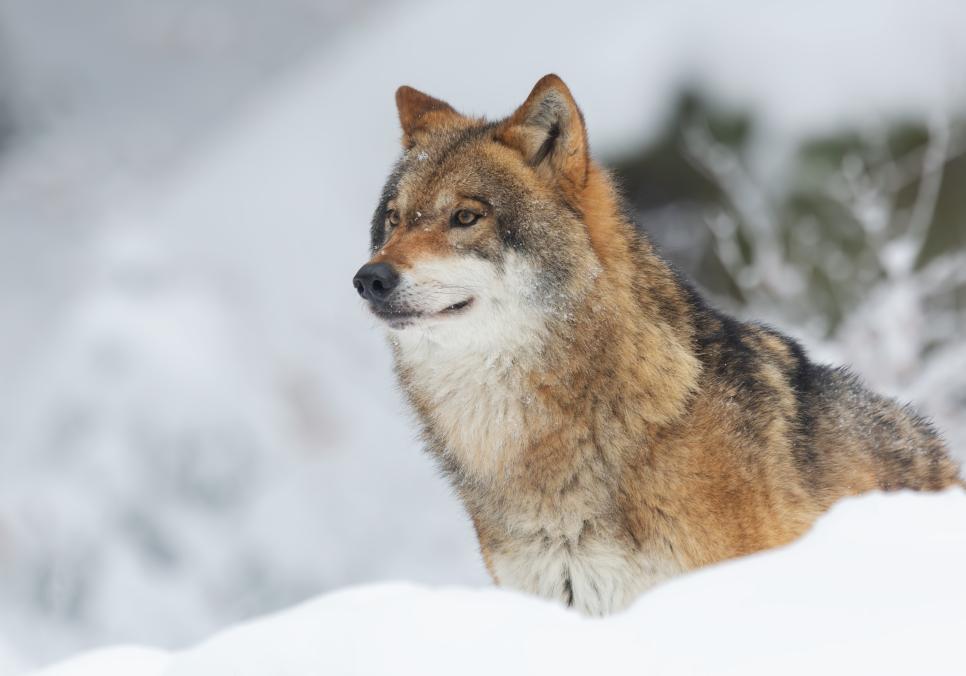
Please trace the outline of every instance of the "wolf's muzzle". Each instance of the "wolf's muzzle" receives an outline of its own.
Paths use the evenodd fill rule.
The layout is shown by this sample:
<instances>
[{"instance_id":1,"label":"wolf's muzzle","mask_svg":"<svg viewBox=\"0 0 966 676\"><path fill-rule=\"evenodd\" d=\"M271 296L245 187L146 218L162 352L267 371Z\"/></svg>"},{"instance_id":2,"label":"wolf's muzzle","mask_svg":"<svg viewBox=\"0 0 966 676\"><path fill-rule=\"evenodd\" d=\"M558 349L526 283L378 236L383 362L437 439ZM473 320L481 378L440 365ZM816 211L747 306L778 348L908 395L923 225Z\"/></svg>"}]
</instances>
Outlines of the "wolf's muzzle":
<instances>
[{"instance_id":1,"label":"wolf's muzzle","mask_svg":"<svg viewBox=\"0 0 966 676\"><path fill-rule=\"evenodd\" d=\"M370 263L362 266L353 278L353 285L361 297L373 303L384 303L399 282L400 276L393 266L384 262Z\"/></svg>"}]
</instances>

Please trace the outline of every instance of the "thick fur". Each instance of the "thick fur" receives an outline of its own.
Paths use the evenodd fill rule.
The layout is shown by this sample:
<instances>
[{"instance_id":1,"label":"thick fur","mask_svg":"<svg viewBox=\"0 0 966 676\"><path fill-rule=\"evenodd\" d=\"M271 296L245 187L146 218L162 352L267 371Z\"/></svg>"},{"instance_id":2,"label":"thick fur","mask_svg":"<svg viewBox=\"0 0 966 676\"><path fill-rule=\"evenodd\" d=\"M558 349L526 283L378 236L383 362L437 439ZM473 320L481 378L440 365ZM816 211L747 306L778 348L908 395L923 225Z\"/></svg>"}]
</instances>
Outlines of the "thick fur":
<instances>
[{"instance_id":1,"label":"thick fur","mask_svg":"<svg viewBox=\"0 0 966 676\"><path fill-rule=\"evenodd\" d=\"M765 326L737 321L709 306L660 256L624 213L610 177L589 156L583 118L566 86L556 76L546 76L512 117L494 123L462 116L449 105L404 86L397 94L405 152L387 183L372 224L372 262L392 264L402 278L386 303L372 309L389 324L398 378L421 421L427 445L456 488L475 525L485 563L497 583L560 600L595 616L620 609L658 581L693 568L790 542L840 497L877 489L937 490L960 482L957 469L931 425L905 407L866 390L848 370L812 364L795 341ZM471 209L479 219L466 228L453 219L460 209Z\"/></svg>"}]
</instances>

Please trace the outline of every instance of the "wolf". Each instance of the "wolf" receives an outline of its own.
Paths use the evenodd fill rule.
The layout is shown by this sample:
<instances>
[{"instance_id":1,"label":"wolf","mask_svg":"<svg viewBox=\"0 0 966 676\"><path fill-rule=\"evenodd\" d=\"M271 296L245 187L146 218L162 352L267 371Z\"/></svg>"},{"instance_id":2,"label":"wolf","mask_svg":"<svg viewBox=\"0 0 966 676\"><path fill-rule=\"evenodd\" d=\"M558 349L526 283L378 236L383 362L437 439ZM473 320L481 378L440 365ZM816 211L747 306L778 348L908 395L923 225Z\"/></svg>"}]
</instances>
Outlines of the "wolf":
<instances>
[{"instance_id":1,"label":"wolf","mask_svg":"<svg viewBox=\"0 0 966 676\"><path fill-rule=\"evenodd\" d=\"M371 259L354 275L353 286L388 329L397 378L419 419L426 444L470 514L487 570L498 585L547 597L596 616L623 609L641 593L673 575L793 541L839 498L872 490L937 490L962 483L958 469L931 424L906 407L869 391L849 370L812 363L796 341L764 325L739 321L714 308L658 254L648 237L632 223L609 173L591 158L583 116L565 82L551 73L539 80L523 104L509 117L494 121L462 115L447 103L404 85L395 92L404 150L385 185L371 224Z\"/></svg>"}]
</instances>

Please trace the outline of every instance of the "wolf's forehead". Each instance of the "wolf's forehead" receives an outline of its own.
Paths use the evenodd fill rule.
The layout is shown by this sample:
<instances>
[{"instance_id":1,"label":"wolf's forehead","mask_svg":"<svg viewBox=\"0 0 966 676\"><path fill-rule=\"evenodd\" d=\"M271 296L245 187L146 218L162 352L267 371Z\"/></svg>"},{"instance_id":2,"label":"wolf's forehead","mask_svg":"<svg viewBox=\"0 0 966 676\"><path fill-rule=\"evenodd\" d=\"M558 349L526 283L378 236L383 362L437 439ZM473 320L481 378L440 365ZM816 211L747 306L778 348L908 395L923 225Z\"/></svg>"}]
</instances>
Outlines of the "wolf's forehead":
<instances>
[{"instance_id":1,"label":"wolf's forehead","mask_svg":"<svg viewBox=\"0 0 966 676\"><path fill-rule=\"evenodd\" d=\"M430 211L442 209L449 203L455 200L457 192L452 182L438 180L412 173L406 173L401 176L394 200L395 209L405 212L416 210Z\"/></svg>"},{"instance_id":2,"label":"wolf's forehead","mask_svg":"<svg viewBox=\"0 0 966 676\"><path fill-rule=\"evenodd\" d=\"M478 190L480 183L478 155L471 147L462 144L457 148L416 147L408 151L403 170L400 175L395 192L396 207L403 209L420 208L440 208L453 201L462 193L472 193Z\"/></svg>"}]
</instances>

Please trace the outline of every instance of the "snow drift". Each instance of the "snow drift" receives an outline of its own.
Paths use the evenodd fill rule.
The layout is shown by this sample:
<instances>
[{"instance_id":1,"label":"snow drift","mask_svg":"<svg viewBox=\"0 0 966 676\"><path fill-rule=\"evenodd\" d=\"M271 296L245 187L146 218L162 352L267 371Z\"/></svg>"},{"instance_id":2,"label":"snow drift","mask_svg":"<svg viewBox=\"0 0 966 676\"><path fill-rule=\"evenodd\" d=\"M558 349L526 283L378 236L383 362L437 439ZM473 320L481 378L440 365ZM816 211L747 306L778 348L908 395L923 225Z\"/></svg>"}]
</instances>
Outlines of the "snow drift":
<instances>
[{"instance_id":1,"label":"snow drift","mask_svg":"<svg viewBox=\"0 0 966 676\"><path fill-rule=\"evenodd\" d=\"M676 579L652 591L623 613L601 620L587 619L554 604L504 591L422 587L404 584L361 587L327 595L293 609L219 633L192 650L170 655L144 648L120 648L84 656L41 672L45 676L168 676L366 674L589 674L593 673L702 674L814 674L819 673L962 674L962 640L966 627L966 494L958 489L939 494L874 494L843 501L821 520L809 535L787 547L722 564Z\"/></svg>"}]
</instances>

